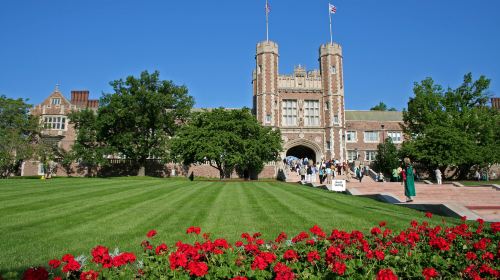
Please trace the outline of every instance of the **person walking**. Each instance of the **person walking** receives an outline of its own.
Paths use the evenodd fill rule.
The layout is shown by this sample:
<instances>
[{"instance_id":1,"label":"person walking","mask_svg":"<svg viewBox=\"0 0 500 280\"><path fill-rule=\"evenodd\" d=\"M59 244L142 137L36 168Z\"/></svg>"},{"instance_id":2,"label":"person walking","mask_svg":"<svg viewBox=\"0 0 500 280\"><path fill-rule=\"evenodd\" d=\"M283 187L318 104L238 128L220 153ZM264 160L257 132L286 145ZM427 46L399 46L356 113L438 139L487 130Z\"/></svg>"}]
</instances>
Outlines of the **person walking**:
<instances>
[{"instance_id":1,"label":"person walking","mask_svg":"<svg viewBox=\"0 0 500 280\"><path fill-rule=\"evenodd\" d=\"M323 184L324 179L323 175L324 177L324 171L325 171L324 167L320 167L319 172L319 176L320 184Z\"/></svg>"},{"instance_id":2,"label":"person walking","mask_svg":"<svg viewBox=\"0 0 500 280\"><path fill-rule=\"evenodd\" d=\"M332 183L332 171L331 166L332 165L326 167L326 175L327 183L328 185Z\"/></svg>"},{"instance_id":3,"label":"person walking","mask_svg":"<svg viewBox=\"0 0 500 280\"><path fill-rule=\"evenodd\" d=\"M437 184L440 185L442 184L442 174L439 168L437 167L435 171L436 181L437 179Z\"/></svg>"},{"instance_id":4,"label":"person walking","mask_svg":"<svg viewBox=\"0 0 500 280\"><path fill-rule=\"evenodd\" d=\"M360 165L359 167L358 165L355 169L356 178L358 179L360 183L362 182L363 174L362 166Z\"/></svg>"},{"instance_id":5,"label":"person walking","mask_svg":"<svg viewBox=\"0 0 500 280\"><path fill-rule=\"evenodd\" d=\"M404 181L405 195L407 198L406 202L413 202L413 201L412 197L416 196L414 181L415 175L415 171L413 167L409 158L405 158L404 161L405 166L404 167Z\"/></svg>"},{"instance_id":6,"label":"person walking","mask_svg":"<svg viewBox=\"0 0 500 280\"><path fill-rule=\"evenodd\" d=\"M305 165L302 165L299 170L299 172L301 179L302 184L305 180L306 173L306 169Z\"/></svg>"}]
</instances>

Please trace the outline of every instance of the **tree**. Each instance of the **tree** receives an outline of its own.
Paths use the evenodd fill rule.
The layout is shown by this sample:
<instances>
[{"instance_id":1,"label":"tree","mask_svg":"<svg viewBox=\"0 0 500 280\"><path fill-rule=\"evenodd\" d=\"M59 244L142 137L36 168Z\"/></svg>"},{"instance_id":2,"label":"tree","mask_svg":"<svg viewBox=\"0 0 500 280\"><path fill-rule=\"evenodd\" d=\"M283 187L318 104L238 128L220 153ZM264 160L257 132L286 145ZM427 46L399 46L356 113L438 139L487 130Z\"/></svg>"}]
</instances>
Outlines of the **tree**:
<instances>
[{"instance_id":1,"label":"tree","mask_svg":"<svg viewBox=\"0 0 500 280\"><path fill-rule=\"evenodd\" d=\"M4 178L18 171L20 165L23 160L32 156L34 152L34 147L33 145L36 141L39 130L39 123L38 118L29 114L30 105L26 104L26 100L20 99L14 99L8 98L4 95L0 95L0 177Z\"/></svg>"},{"instance_id":2,"label":"tree","mask_svg":"<svg viewBox=\"0 0 500 280\"><path fill-rule=\"evenodd\" d=\"M149 73L145 70L138 78L130 76L125 79L116 80L110 83L115 93L104 94L100 100L100 105L97 118L99 123L99 129L98 140L108 144L112 150L139 163L141 167L138 175L145 175L145 163L148 158L157 158L164 159L168 155L167 143L187 118L194 103L193 97L189 96L186 86L177 86L171 81L163 81L159 79L159 72Z\"/></svg>"},{"instance_id":3,"label":"tree","mask_svg":"<svg viewBox=\"0 0 500 280\"><path fill-rule=\"evenodd\" d=\"M400 163L399 160L399 156L397 148L393 143L391 137L386 138L384 143L378 144L377 149L377 154L374 163L374 169L378 172L382 172L385 176L391 178L392 170L398 167Z\"/></svg>"},{"instance_id":4,"label":"tree","mask_svg":"<svg viewBox=\"0 0 500 280\"><path fill-rule=\"evenodd\" d=\"M197 114L184 126L180 130L176 136L172 139L171 146L172 157L178 162L182 162L187 165L198 163L208 163L219 171L220 179L228 178L235 168L247 174L253 173L258 174L262 169L265 162L276 160L281 150L281 137L279 131L264 127L259 124L248 108L237 110L228 110L220 108L210 111L205 111Z\"/></svg>"},{"instance_id":5,"label":"tree","mask_svg":"<svg viewBox=\"0 0 500 280\"><path fill-rule=\"evenodd\" d=\"M487 105L490 96L485 92L489 88L490 80L483 76L474 82L469 72L464 77L462 85L455 89L449 88L445 90L430 78L414 84L414 96L408 101L408 110L403 111L404 131L409 141L405 142L402 149L403 153L420 162L430 171L437 167L443 171L449 166L456 168L456 175L460 178L466 177L472 166L487 167L500 161L499 151L500 143L500 132L498 128L500 124L500 113Z\"/></svg>"},{"instance_id":6,"label":"tree","mask_svg":"<svg viewBox=\"0 0 500 280\"><path fill-rule=\"evenodd\" d=\"M387 106L384 102L379 102L379 104L371 108L370 109L370 110L375 111L397 111L397 109L393 107L392 106L389 110Z\"/></svg>"},{"instance_id":7,"label":"tree","mask_svg":"<svg viewBox=\"0 0 500 280\"><path fill-rule=\"evenodd\" d=\"M70 155L67 156L79 162L79 165L86 168L86 176L95 176L98 166L104 166L109 163L105 156L113 153L112 150L103 142L99 141L98 134L100 128L100 124L98 121L96 113L91 110L87 109L85 110L72 112L69 116L70 122L74 124L74 127L77 132L77 136Z\"/></svg>"}]
</instances>

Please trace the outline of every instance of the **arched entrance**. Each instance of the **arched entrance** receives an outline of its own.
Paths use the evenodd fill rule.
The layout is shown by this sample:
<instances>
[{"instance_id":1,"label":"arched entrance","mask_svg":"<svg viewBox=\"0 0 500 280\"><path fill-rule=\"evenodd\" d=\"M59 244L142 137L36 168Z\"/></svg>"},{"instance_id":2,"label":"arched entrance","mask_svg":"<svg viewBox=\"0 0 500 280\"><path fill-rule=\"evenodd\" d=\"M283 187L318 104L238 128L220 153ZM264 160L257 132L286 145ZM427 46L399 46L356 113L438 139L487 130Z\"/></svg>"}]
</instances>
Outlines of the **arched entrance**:
<instances>
[{"instance_id":1,"label":"arched entrance","mask_svg":"<svg viewBox=\"0 0 500 280\"><path fill-rule=\"evenodd\" d=\"M297 145L299 146L295 146L287 150L286 155L287 156L294 156L300 159L304 158L308 158L309 159L314 161L312 162L316 162L316 154L314 150L308 147L301 145Z\"/></svg>"},{"instance_id":2,"label":"arched entrance","mask_svg":"<svg viewBox=\"0 0 500 280\"><path fill-rule=\"evenodd\" d=\"M283 157L288 156L294 156L298 158L302 158L306 157L313 160L313 161L318 162L322 160L323 154L321 148L319 144L310 140L301 138L296 138L298 139L294 139L286 141L284 145L284 152L282 155Z\"/></svg>"}]
</instances>

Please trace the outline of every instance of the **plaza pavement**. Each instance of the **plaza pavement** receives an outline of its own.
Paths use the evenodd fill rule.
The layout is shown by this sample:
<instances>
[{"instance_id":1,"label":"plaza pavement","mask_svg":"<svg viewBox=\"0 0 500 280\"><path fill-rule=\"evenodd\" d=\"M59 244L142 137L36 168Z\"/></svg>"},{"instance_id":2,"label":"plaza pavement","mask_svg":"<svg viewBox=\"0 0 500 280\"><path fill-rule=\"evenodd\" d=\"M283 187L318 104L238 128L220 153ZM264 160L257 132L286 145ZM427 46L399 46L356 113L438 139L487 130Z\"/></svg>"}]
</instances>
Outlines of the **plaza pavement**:
<instances>
[{"instance_id":1,"label":"plaza pavement","mask_svg":"<svg viewBox=\"0 0 500 280\"><path fill-rule=\"evenodd\" d=\"M398 182L375 182L370 176L365 176L361 183L357 180L352 179L347 181L347 192L352 195L371 197L378 200L420 210L433 212L437 214L459 217L460 216L467 216L467 219L472 220L479 218L492 222L500 222L500 190L492 186L470 186L458 187L451 184L445 184L439 185L420 182L415 185L417 195L411 203L405 203L404 188L402 184ZM289 172L287 182L300 182L300 177L294 172ZM310 186L321 187L319 179ZM340 176L340 179L345 179L345 176Z\"/></svg>"}]
</instances>

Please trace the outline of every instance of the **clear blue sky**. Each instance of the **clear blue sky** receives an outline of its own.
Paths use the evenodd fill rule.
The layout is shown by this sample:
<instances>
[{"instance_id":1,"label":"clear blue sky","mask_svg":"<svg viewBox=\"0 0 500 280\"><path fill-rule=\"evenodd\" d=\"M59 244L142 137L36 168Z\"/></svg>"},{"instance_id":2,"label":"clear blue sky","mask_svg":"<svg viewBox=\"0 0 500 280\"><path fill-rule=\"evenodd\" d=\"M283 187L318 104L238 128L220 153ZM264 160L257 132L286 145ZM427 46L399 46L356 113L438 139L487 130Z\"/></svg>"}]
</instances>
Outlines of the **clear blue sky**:
<instances>
[{"instance_id":1,"label":"clear blue sky","mask_svg":"<svg viewBox=\"0 0 500 280\"><path fill-rule=\"evenodd\" d=\"M254 66L255 44L265 38L265 25L264 0L174 1L163 0L0 0L0 93L12 97L30 98L30 103L39 103L50 94L57 82L67 97L73 89L89 89L93 98L99 98L102 92L110 92L109 82L129 75L137 75L143 70L159 70L162 78L186 85L196 100L196 107L234 107L251 106L251 73ZM492 79L491 94L499 96L500 86L500 0L331 0L338 8L334 20L334 40L343 46L346 105L347 109L368 109L380 101L400 109L404 107L412 93L413 83L430 76L445 86L457 87L465 73L471 71L477 78L481 73ZM327 0L271 0L270 39L280 45L280 73L291 73L294 65L303 64L309 69L318 68L318 49L321 44L329 41Z\"/></svg>"}]
</instances>

